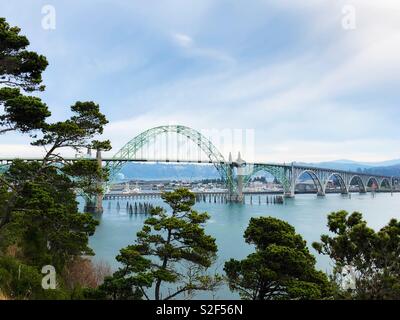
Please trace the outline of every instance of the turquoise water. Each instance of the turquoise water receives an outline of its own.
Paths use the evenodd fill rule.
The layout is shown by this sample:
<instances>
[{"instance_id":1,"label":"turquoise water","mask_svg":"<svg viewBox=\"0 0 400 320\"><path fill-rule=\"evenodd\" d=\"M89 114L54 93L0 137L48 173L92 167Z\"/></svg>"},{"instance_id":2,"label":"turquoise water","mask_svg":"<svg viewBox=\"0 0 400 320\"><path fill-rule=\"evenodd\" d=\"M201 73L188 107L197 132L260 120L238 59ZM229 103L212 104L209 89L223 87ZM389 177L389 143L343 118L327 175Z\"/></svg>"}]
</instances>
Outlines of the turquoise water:
<instances>
[{"instance_id":1,"label":"turquoise water","mask_svg":"<svg viewBox=\"0 0 400 320\"><path fill-rule=\"evenodd\" d=\"M230 258L242 259L254 249L244 242L243 234L251 217L266 216L272 216L286 221L295 227L297 232L301 234L317 258L317 267L324 271L329 271L331 267L329 259L316 253L311 247L311 242L319 240L321 234L328 232L326 225L326 217L330 212L344 209L350 212L357 211L362 212L364 217L372 228L377 229L382 227L392 218L400 219L400 193L391 194L383 193L374 194L352 194L351 198L337 194L330 194L325 197L318 197L314 195L296 195L296 199L288 199L284 205L265 204L265 197L262 197L262 204L258 204L258 197L253 197L253 205L247 199L246 204L225 204L200 202L195 205L195 209L199 211L207 211L211 217L205 227L207 232L216 238L218 249L218 260L211 270L222 273L223 263ZM146 216L141 214L129 215L125 209L127 200L119 200L121 209L117 212L117 200L109 201L104 201L104 212L100 217L100 224L97 229L95 235L91 237L90 244L96 254L95 259L104 260L110 263L113 268L119 267L114 257L118 254L119 249L130 244L134 243L137 231L141 229ZM237 294L231 293L227 287L222 287L215 294L201 293L197 294L196 298L238 299ZM153 200L153 204L162 205L161 200Z\"/></svg>"}]
</instances>

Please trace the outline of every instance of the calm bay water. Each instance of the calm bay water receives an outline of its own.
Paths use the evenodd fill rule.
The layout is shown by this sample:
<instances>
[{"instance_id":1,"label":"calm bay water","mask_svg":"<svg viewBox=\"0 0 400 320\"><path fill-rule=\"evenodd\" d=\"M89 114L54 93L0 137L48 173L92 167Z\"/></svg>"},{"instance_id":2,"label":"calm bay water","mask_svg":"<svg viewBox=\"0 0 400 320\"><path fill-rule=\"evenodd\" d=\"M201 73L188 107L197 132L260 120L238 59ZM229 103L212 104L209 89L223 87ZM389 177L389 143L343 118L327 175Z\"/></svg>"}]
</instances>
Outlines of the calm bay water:
<instances>
[{"instance_id":1,"label":"calm bay water","mask_svg":"<svg viewBox=\"0 0 400 320\"><path fill-rule=\"evenodd\" d=\"M245 204L225 204L200 202L195 205L195 209L199 211L207 211L211 217L206 226L207 233L215 237L218 247L218 260L212 270L222 273L223 263L230 258L242 259L255 249L244 242L243 235L251 217L272 216L286 221L295 227L296 231L301 234L317 259L317 268L328 272L331 268L329 259L316 253L311 247L311 242L319 240L321 234L328 232L326 225L327 216L330 212L344 209L350 212L357 211L361 212L371 228L378 229L385 225L392 218L400 219L400 193L391 194L383 193L374 194L352 194L351 198L337 194L330 194L323 198L312 195L296 195L295 199L286 200L286 204L265 204L265 196L262 197L262 204L258 204L258 196L254 197L251 205L248 198ZM104 212L99 219L100 223L94 235L90 240L90 245L96 253L95 259L107 261L114 268L118 267L115 257L121 248L134 243L137 231L141 229L147 216L142 214L130 215L125 210L127 200L119 200L121 210L117 211L117 200L104 201ZM237 299L238 295L230 292L227 287L223 287L212 295L205 293L198 293L195 298ZM151 200L156 205L163 205L162 200Z\"/></svg>"}]
</instances>

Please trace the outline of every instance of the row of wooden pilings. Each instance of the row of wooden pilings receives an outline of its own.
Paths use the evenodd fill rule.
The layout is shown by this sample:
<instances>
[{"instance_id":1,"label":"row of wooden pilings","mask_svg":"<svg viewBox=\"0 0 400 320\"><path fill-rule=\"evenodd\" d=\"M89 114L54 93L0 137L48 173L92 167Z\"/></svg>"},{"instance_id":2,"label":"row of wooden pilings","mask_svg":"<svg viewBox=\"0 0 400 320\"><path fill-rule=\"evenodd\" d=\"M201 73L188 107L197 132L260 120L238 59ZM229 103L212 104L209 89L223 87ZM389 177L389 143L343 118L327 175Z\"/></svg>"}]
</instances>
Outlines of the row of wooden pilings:
<instances>
[{"instance_id":1,"label":"row of wooden pilings","mask_svg":"<svg viewBox=\"0 0 400 320\"><path fill-rule=\"evenodd\" d=\"M148 214L154 209L154 205L150 203L146 202L145 203L139 202L134 202L133 204L129 202L126 202L125 209L126 212L131 215L134 214ZM117 201L116 206L116 208L117 212L121 211L122 207L119 201ZM108 201L108 210L112 210L112 203Z\"/></svg>"},{"instance_id":2,"label":"row of wooden pilings","mask_svg":"<svg viewBox=\"0 0 400 320\"><path fill-rule=\"evenodd\" d=\"M284 204L284 197L281 195L260 195L255 194L253 195L246 195L243 199L243 204L247 199L250 204ZM155 199L160 198L160 193L155 194L139 194L125 195L121 194L117 195L105 195L104 200L117 200L117 208L121 209L119 201L128 200L127 205L128 205L127 212L129 212L129 200L140 199ZM196 202L215 203L225 204L229 202L229 195L226 193L196 193ZM135 202L131 209L133 213L141 211L140 206L143 206L147 203ZM109 202L108 206L111 207L111 202ZM147 204L149 207L150 203ZM136 206L137 210L135 211Z\"/></svg>"},{"instance_id":3,"label":"row of wooden pilings","mask_svg":"<svg viewBox=\"0 0 400 320\"><path fill-rule=\"evenodd\" d=\"M218 194L211 194L200 193L196 194L196 202L200 202L219 203L228 203L228 195L224 193Z\"/></svg>"},{"instance_id":4,"label":"row of wooden pilings","mask_svg":"<svg viewBox=\"0 0 400 320\"><path fill-rule=\"evenodd\" d=\"M248 199L250 204L284 204L284 200L283 196L279 195L268 195L264 196L260 195L252 195L244 197L242 202L244 203L246 198ZM196 202L221 203L228 203L229 197L227 194L197 194L196 197Z\"/></svg>"},{"instance_id":5,"label":"row of wooden pilings","mask_svg":"<svg viewBox=\"0 0 400 320\"><path fill-rule=\"evenodd\" d=\"M284 197L280 195L266 196L265 201L266 202L262 202L262 199L261 195L257 195L259 196L255 196L255 198L254 202L255 202L259 204L265 203L268 204L284 204ZM250 204L253 204L253 197L251 194L250 199Z\"/></svg>"}]
</instances>

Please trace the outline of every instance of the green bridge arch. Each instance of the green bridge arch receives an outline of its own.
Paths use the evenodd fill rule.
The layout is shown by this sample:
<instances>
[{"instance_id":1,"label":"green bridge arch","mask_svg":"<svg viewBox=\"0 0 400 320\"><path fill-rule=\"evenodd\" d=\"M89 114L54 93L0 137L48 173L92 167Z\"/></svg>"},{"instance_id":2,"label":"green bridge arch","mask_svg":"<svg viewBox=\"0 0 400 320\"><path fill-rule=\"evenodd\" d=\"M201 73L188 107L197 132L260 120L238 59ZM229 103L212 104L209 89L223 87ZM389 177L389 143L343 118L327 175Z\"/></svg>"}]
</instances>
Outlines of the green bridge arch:
<instances>
[{"instance_id":1,"label":"green bridge arch","mask_svg":"<svg viewBox=\"0 0 400 320\"><path fill-rule=\"evenodd\" d=\"M109 170L109 177L108 184L114 182L118 173L129 159L136 159L137 155L144 146L149 143L158 136L168 133L175 133L187 138L189 140L196 144L206 155L216 168L222 180L232 193L235 189L235 185L231 166L226 161L224 157L208 138L199 132L189 127L181 125L165 125L149 129L137 135L122 147L113 157L116 161L110 162L106 165ZM117 159L124 159L120 161Z\"/></svg>"}]
</instances>

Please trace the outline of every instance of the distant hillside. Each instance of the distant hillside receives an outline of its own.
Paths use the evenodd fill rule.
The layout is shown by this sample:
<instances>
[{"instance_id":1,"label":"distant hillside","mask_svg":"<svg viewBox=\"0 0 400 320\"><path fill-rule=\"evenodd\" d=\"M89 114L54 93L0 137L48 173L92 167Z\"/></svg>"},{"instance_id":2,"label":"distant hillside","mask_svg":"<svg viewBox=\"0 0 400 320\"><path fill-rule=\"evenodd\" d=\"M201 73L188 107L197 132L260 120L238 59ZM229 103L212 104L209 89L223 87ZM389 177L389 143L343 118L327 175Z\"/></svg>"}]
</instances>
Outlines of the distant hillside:
<instances>
[{"instance_id":1,"label":"distant hillside","mask_svg":"<svg viewBox=\"0 0 400 320\"><path fill-rule=\"evenodd\" d=\"M356 172L362 170L369 168L372 168L372 166L362 164L354 162L345 162L333 161L331 162L310 163L298 163L300 164L314 167L325 168L333 169L337 170L352 171Z\"/></svg>"},{"instance_id":2,"label":"distant hillside","mask_svg":"<svg viewBox=\"0 0 400 320\"><path fill-rule=\"evenodd\" d=\"M302 163L305 165L314 166L322 168L330 168L338 170L352 171L357 172L366 172L375 174L379 174L393 176L400 176L400 160L392 160L374 163L370 162L357 162L350 160L337 160L337 161L314 163Z\"/></svg>"},{"instance_id":3,"label":"distant hillside","mask_svg":"<svg viewBox=\"0 0 400 320\"><path fill-rule=\"evenodd\" d=\"M378 162L368 162L356 161L345 159L340 159L342 160L338 160L327 162L328 163L335 163L342 164L347 165L345 164L352 165L364 166L369 167L383 167L396 165L400 164L400 159L389 160Z\"/></svg>"},{"instance_id":4,"label":"distant hillside","mask_svg":"<svg viewBox=\"0 0 400 320\"><path fill-rule=\"evenodd\" d=\"M366 172L374 174L380 174L390 176L396 176L400 177L400 164L395 165L391 166L376 167L365 169L364 172Z\"/></svg>"},{"instance_id":5,"label":"distant hillside","mask_svg":"<svg viewBox=\"0 0 400 320\"><path fill-rule=\"evenodd\" d=\"M360 163L363 164L374 167L384 167L400 165L400 159L396 159L394 160L389 160L380 162L376 162L372 163L373 162Z\"/></svg>"},{"instance_id":6,"label":"distant hillside","mask_svg":"<svg viewBox=\"0 0 400 320\"><path fill-rule=\"evenodd\" d=\"M151 164L137 163L128 163L122 168L121 172L125 179L131 179L154 180L152 179L171 180L175 179L184 180L189 180L212 179L219 178L218 172L213 165L177 164L155 163Z\"/></svg>"}]
</instances>

